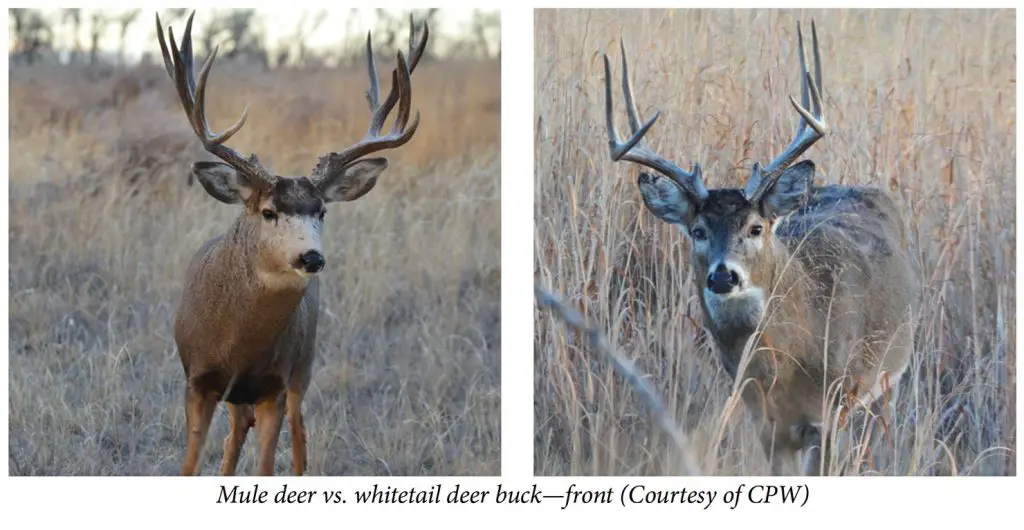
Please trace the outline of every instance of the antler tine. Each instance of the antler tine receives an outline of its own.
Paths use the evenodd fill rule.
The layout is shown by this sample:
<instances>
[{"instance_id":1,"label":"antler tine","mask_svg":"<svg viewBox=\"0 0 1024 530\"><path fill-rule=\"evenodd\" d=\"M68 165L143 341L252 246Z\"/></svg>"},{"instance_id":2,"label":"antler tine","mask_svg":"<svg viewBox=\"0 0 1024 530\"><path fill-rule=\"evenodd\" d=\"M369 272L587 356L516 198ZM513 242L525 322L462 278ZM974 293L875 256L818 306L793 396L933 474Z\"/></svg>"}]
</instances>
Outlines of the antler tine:
<instances>
[{"instance_id":1,"label":"antler tine","mask_svg":"<svg viewBox=\"0 0 1024 530\"><path fill-rule=\"evenodd\" d=\"M806 109L811 107L808 79L806 75L803 74L807 72L807 59L804 44L804 39L802 33L800 22L797 20L797 48L801 74L800 78L801 84L801 104L802 108ZM798 120L796 135L799 136L806 127L805 120Z\"/></svg>"},{"instance_id":2,"label":"antler tine","mask_svg":"<svg viewBox=\"0 0 1024 530\"><path fill-rule=\"evenodd\" d=\"M790 101L800 117L794 138L784 151L763 168L756 163L744 192L748 201L755 202L773 185L776 178L816 142L829 133L829 127L823 116L823 103L821 97L822 79L820 54L815 24L812 19L812 41L814 61L814 74L808 71L802 33L799 22L797 24L798 50L801 72L801 104L793 96L789 96Z\"/></svg>"},{"instance_id":3,"label":"antler tine","mask_svg":"<svg viewBox=\"0 0 1024 530\"><path fill-rule=\"evenodd\" d=\"M191 33L194 11L187 19L180 50L174 38L173 30L168 26L168 37L166 42L158 13L156 17L158 40L161 48L164 64L168 74L174 82L183 108L194 132L201 141L205 149L233 167L255 183L265 188L272 186L272 177L266 169L260 165L255 155L248 158L223 144L239 131L246 121L249 109L247 105L239 120L220 134L213 133L205 118L205 90L208 77L219 48L214 49L201 68L197 82L194 70L194 60ZM169 52L167 41L171 44Z\"/></svg>"},{"instance_id":4,"label":"antler tine","mask_svg":"<svg viewBox=\"0 0 1024 530\"><path fill-rule=\"evenodd\" d=\"M333 164L345 165L371 153L398 147L408 142L418 128L420 116L418 110L410 124L412 90L411 77L424 52L429 34L427 22L423 23L422 36L417 44L415 38L415 24L410 16L409 61L401 51L397 52L397 66L392 72L392 87L387 97L382 103L379 99L379 82L373 54L371 33L367 35L367 57L370 86L367 92L367 99L370 106L371 116L369 127L362 140L348 147L339 153L331 154ZM381 136L381 129L397 102L398 108L393 126L388 134Z\"/></svg>"},{"instance_id":5,"label":"antler tine","mask_svg":"<svg viewBox=\"0 0 1024 530\"><path fill-rule=\"evenodd\" d=\"M379 106L379 81L374 58L372 51L372 42L371 33L369 30L367 33L366 45L368 70L370 81L370 86L367 91L367 97L371 112Z\"/></svg>"},{"instance_id":6,"label":"antler tine","mask_svg":"<svg viewBox=\"0 0 1024 530\"><path fill-rule=\"evenodd\" d=\"M639 129L642 120L639 117L639 112L633 96L624 40L620 38L620 50L622 62L622 88L626 105L627 115L628 120L632 133L635 134Z\"/></svg>"},{"instance_id":7,"label":"antler tine","mask_svg":"<svg viewBox=\"0 0 1024 530\"><path fill-rule=\"evenodd\" d=\"M423 54L429 34L429 27L426 20L424 20L421 38L418 44L415 43L414 37L416 32L412 14L410 14L409 56L409 64L410 72L415 69Z\"/></svg>"},{"instance_id":8,"label":"antler tine","mask_svg":"<svg viewBox=\"0 0 1024 530\"><path fill-rule=\"evenodd\" d=\"M408 121L411 110L411 73L406 62L405 58L401 52L397 53L398 70L398 88L399 100L397 114L391 130L392 134L399 133L404 129Z\"/></svg>"},{"instance_id":9,"label":"antler tine","mask_svg":"<svg viewBox=\"0 0 1024 530\"><path fill-rule=\"evenodd\" d=\"M818 40L815 24L813 18L811 22L812 36L812 42L815 66L815 74L814 85L818 91L823 90L822 76L822 72ZM821 114L822 110L820 95L819 93L818 104L818 113Z\"/></svg>"},{"instance_id":10,"label":"antler tine","mask_svg":"<svg viewBox=\"0 0 1024 530\"><path fill-rule=\"evenodd\" d=\"M412 16L410 13L409 57L408 64L400 52L398 54L398 61L406 77L405 81L398 86L404 89L399 91L399 110L391 132L396 133L405 128L410 114L411 104L411 74L422 57L429 33L429 28L425 20L423 24L423 33L418 45L414 38L416 32ZM389 101L392 99L389 93Z\"/></svg>"},{"instance_id":11,"label":"antler tine","mask_svg":"<svg viewBox=\"0 0 1024 530\"><path fill-rule=\"evenodd\" d=\"M421 58L429 35L429 28L425 20L423 24L423 31L419 44L415 43L415 27L410 13L409 60L404 69L410 76ZM381 125L396 103L401 99L403 94L408 93L411 99L411 82L403 87L410 90L402 91L403 85L396 82L398 71L396 70L392 77L392 89L380 111L382 116ZM391 132L395 133L405 126L409 116L410 107L407 101L407 107L399 106L398 114ZM398 52L399 62L403 60L401 52ZM399 90L394 89L397 85Z\"/></svg>"},{"instance_id":12,"label":"antler tine","mask_svg":"<svg viewBox=\"0 0 1024 530\"><path fill-rule=\"evenodd\" d=\"M622 86L631 133L630 138L622 142L615 126L610 61L607 54L603 54L605 71L606 123L611 158L615 161L626 160L654 169L673 180L692 196L701 201L707 198L708 193L701 176L701 168L699 164L692 165L690 171L686 171L675 164L663 158L647 147L643 141L644 137L660 116L660 111L656 112L648 122L641 122L633 94L629 74L624 42L620 39L623 73Z\"/></svg>"}]
</instances>

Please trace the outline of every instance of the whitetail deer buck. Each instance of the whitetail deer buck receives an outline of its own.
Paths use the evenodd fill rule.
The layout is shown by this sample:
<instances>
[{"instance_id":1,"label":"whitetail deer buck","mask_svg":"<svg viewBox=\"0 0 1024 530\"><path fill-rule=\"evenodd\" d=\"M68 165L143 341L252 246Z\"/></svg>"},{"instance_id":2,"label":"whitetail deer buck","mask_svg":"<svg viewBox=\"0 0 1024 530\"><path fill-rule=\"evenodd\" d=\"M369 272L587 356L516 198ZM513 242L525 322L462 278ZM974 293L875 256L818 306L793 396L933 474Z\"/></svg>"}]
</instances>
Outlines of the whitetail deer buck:
<instances>
[{"instance_id":1,"label":"whitetail deer buck","mask_svg":"<svg viewBox=\"0 0 1024 530\"><path fill-rule=\"evenodd\" d=\"M381 103L369 33L366 40L370 85L366 95L371 109L370 126L362 140L338 153L323 155L309 176L284 177L271 174L254 155L246 158L224 143L245 124L248 107L237 123L218 135L212 132L205 119L204 96L208 75L218 51L214 49L195 78L191 35L192 14L188 19L179 49L168 27L169 50L157 15L158 36L167 72L173 80L188 120L207 151L225 162L194 162L191 170L209 194L223 203L242 205L243 211L225 235L207 241L191 260L174 326L175 338L187 380L186 415L188 442L181 475L198 474L200 457L217 402L227 401L231 420L230 432L225 440L221 474L233 475L249 428L256 426L259 446L258 473L273 475L277 443L285 414L289 419L295 474L304 474L307 461L306 432L300 406L310 381L315 355L319 302L317 273L326 266L320 245L326 203L357 200L371 190L388 164L387 158L365 158L368 154L405 145L413 136L419 123L419 112L410 123L411 75L424 52L429 30L424 22L419 43L411 18L408 62L400 50L389 96ZM385 121L397 102L398 110L390 133L380 134Z\"/></svg>"},{"instance_id":2,"label":"whitetail deer buck","mask_svg":"<svg viewBox=\"0 0 1024 530\"><path fill-rule=\"evenodd\" d=\"M860 186L813 185L814 163L808 160L792 165L809 147L829 132L822 113L821 67L816 30L812 22L814 74L809 73L799 23L797 33L801 70L802 102L789 98L800 118L795 137L782 153L764 167L755 163L745 189L706 189L697 163L688 172L650 150L642 140L660 114L643 123L633 97L624 46L621 42L624 98L632 137L622 143L614 126L610 63L604 55L607 129L612 160L630 161L656 170L658 174L640 172L637 182L646 208L661 220L677 226L690 240L692 271L699 286L704 325L716 344L729 376L753 380L743 386L742 398L763 427L761 442L775 474L784 474L784 466L815 475L828 463L827 409L837 411L853 402L879 411L879 404L896 399L896 385L909 364L913 348L912 315L916 313L920 283L912 261L902 244L905 239L897 206L882 190Z\"/></svg>"}]
</instances>

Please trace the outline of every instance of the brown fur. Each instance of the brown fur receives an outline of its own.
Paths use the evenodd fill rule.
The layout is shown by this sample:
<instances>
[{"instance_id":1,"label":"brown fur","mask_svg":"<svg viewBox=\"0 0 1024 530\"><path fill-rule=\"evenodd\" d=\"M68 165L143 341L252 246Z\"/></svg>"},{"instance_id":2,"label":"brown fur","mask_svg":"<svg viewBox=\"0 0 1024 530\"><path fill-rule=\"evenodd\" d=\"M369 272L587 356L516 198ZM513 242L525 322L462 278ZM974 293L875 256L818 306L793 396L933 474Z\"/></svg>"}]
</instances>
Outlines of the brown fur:
<instances>
[{"instance_id":1,"label":"brown fur","mask_svg":"<svg viewBox=\"0 0 1024 530\"><path fill-rule=\"evenodd\" d=\"M319 304L318 278L299 279L289 284L266 285L260 278L261 256L253 242L253 235L261 221L258 211L251 203L226 234L208 241L196 254L189 267L183 297L175 319L175 337L187 380L188 448L181 474L198 473L198 460L216 403L220 400L230 403L233 427L226 440L222 474L232 474L237 466L238 453L251 426L258 425L260 451L259 470L260 474L272 474L278 431L269 427L279 424L287 406L295 457L295 474L302 474L305 466L305 430L299 405L310 381L314 357Z\"/></svg>"},{"instance_id":2,"label":"brown fur","mask_svg":"<svg viewBox=\"0 0 1024 530\"><path fill-rule=\"evenodd\" d=\"M724 365L733 377L750 378L757 384L745 386L743 397L752 413L765 420L762 442L767 453L773 456L773 473L782 474L787 464L796 462L797 451L805 451L804 473L818 471L817 448L824 442L821 429L827 415L837 413L844 395L866 393L889 373L883 387L892 386L891 395L858 395L867 404L873 405L895 399L895 385L909 363L913 348L911 317L916 313L920 289L918 276L906 251L901 246L903 236L896 205L879 189L830 186L814 190L807 206L778 221L780 225L773 236L769 223L763 233L764 246L757 253L734 259L749 266L751 284L762 287L770 301L755 326L731 325L725 318L713 319L709 311L704 288L700 293L706 326L719 349ZM755 208L733 204L723 209L723 204L712 202L706 206L712 224L730 224L730 236L760 218ZM694 252L693 271L699 280L708 276L707 256ZM747 365L741 366L748 341L756 333Z\"/></svg>"}]
</instances>

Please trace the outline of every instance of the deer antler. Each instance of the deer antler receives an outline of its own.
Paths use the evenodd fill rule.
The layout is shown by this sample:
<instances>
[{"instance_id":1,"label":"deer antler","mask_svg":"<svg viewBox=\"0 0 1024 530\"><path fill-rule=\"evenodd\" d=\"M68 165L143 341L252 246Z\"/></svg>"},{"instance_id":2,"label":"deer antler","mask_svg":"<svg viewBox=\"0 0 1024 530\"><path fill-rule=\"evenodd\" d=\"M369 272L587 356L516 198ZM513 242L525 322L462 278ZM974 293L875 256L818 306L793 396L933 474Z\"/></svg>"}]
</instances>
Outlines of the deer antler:
<instances>
[{"instance_id":1,"label":"deer antler","mask_svg":"<svg viewBox=\"0 0 1024 530\"><path fill-rule=\"evenodd\" d=\"M207 80L219 47L214 49L201 68L198 83L195 78L191 34L192 23L195 11L187 20L180 51L176 44L172 29L168 26L168 39L170 43L170 53L167 46L158 13L156 19L158 38L166 70L176 86L179 98L194 132L198 136L206 150L231 166L246 177L254 184L264 189L272 189L275 178L260 164L255 154L247 158L224 143L242 128L247 118L248 106L244 110L240 120L220 134L213 133L206 120L205 111L205 92Z\"/></svg>"},{"instance_id":2,"label":"deer antler","mask_svg":"<svg viewBox=\"0 0 1024 530\"><path fill-rule=\"evenodd\" d=\"M392 73L392 88L382 104L379 99L379 80L376 69L372 48L371 35L368 31L366 47L370 85L366 93L371 112L370 124L363 139L338 153L332 153L322 156L313 172L312 180L316 183L329 173L326 166L343 167L371 153L396 148L405 144L412 138L418 126L420 116L418 111L410 124L409 119L411 108L411 74L421 59L429 36L429 26L423 21L422 36L417 44L415 40L416 28L410 14L409 57L408 62L400 50L397 54L397 67ZM394 123L389 133L381 136L381 131L388 116L397 102L398 108Z\"/></svg>"},{"instance_id":3,"label":"deer antler","mask_svg":"<svg viewBox=\"0 0 1024 530\"><path fill-rule=\"evenodd\" d=\"M653 125L660 115L660 111L656 112L652 118L642 125L632 92L624 43L620 38L620 46L622 57L622 85L629 123L632 136L626 142L622 143L614 124L610 64L607 54L604 54L607 129L611 158L615 161L624 160L636 163L653 169L672 179L694 198L701 202L708 197L708 193L701 176L701 168L699 164L692 165L690 171L686 171L650 150L643 141L644 136Z\"/></svg>"},{"instance_id":4,"label":"deer antler","mask_svg":"<svg viewBox=\"0 0 1024 530\"><path fill-rule=\"evenodd\" d=\"M807 68L807 61L803 44L803 38L799 22L797 22L798 50L801 69L801 88L802 102L798 103L792 95L789 96L790 102L800 116L795 136L787 148L763 169L756 162L744 191L745 196L749 202L757 202L767 190L771 188L778 176L819 139L828 134L829 128L823 117L823 108L820 91L822 89L821 64L816 29L812 19L812 40L815 72L813 78Z\"/></svg>"}]
</instances>

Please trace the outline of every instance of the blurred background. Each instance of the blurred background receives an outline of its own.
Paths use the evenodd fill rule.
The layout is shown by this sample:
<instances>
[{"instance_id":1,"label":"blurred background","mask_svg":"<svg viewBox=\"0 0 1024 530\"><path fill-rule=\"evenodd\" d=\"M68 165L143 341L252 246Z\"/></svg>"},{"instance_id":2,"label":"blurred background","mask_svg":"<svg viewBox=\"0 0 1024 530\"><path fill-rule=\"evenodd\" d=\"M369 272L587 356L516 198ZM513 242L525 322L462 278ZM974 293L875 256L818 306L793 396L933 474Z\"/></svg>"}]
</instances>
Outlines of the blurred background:
<instances>
[{"instance_id":1,"label":"blurred background","mask_svg":"<svg viewBox=\"0 0 1024 530\"><path fill-rule=\"evenodd\" d=\"M373 192L354 203L330 206L323 237L328 266L322 279L319 357L305 407L310 449L310 475L491 475L499 473L500 293L500 21L498 12L471 10L281 10L198 9L192 34L197 66L219 44L206 95L208 121L218 132L236 121L248 104L248 122L228 143L243 154L255 153L270 170L281 175L308 175L321 154L339 150L361 138L369 125L365 41L370 30L383 95L388 92L396 51L408 47L409 15L432 29L425 57L412 75L412 108L422 113L419 129L409 144L385 154L391 163ZM10 93L10 470L14 475L157 475L177 473L184 450L184 377L171 335L171 324L188 261L204 241L223 232L240 211L216 201L190 182L190 163L209 158L191 130L161 60L152 10L8 10ZM226 411L219 409L204 456L204 472L215 472L227 423ZM188 10L160 10L161 25L172 26L180 43ZM256 446L249 440L238 473L251 472ZM281 435L280 455L291 455L287 433ZM278 458L278 473L290 473L290 458Z\"/></svg>"},{"instance_id":2,"label":"blurred background","mask_svg":"<svg viewBox=\"0 0 1024 530\"><path fill-rule=\"evenodd\" d=\"M686 451L708 475L761 475L769 473L754 421L732 399L733 384L703 336L697 289L690 274L688 241L675 229L644 209L636 181L640 166L610 161L607 142L602 51L610 56L618 131L627 131L620 81L620 38L624 39L636 102L642 119L663 112L644 139L652 149L684 168L700 162L707 186L743 188L754 162L766 163L791 141L798 119L786 96L801 94L795 25L801 21L808 45L810 20L816 22L822 59L824 114L832 132L802 157L816 161L817 183L876 186L890 191L902 209L912 253L920 265L925 292L911 373L904 381L896 414L887 426L876 425L874 440L852 439L837 457L862 464L859 473L877 475L1015 475L1016 441L1015 260L1016 70L1014 13L1006 10L727 9L681 10L539 10L535 12L535 72L536 92L535 281L584 311L655 384L675 419L690 436ZM650 421L637 395L584 341L545 311L535 316L535 472L544 475L675 475L683 472L675 446Z\"/></svg>"},{"instance_id":3,"label":"blurred background","mask_svg":"<svg viewBox=\"0 0 1024 530\"><path fill-rule=\"evenodd\" d=\"M428 57L451 59L484 59L500 57L500 17L497 11L424 9L403 11L386 9L302 10L285 8L263 9L207 9L195 9L197 31L193 32L197 52L205 55L215 44L221 47L220 57L269 68L275 67L307 68L351 63L363 59L366 31L375 33L375 52L391 55L405 41L409 14L419 21L427 21L434 32L428 46ZM156 42L152 12L141 9L122 10L100 9L21 9L9 9L11 63L23 64L83 64L112 67L159 61L159 48ZM160 12L164 26L183 22L192 11L187 9L167 9Z\"/></svg>"}]
</instances>

